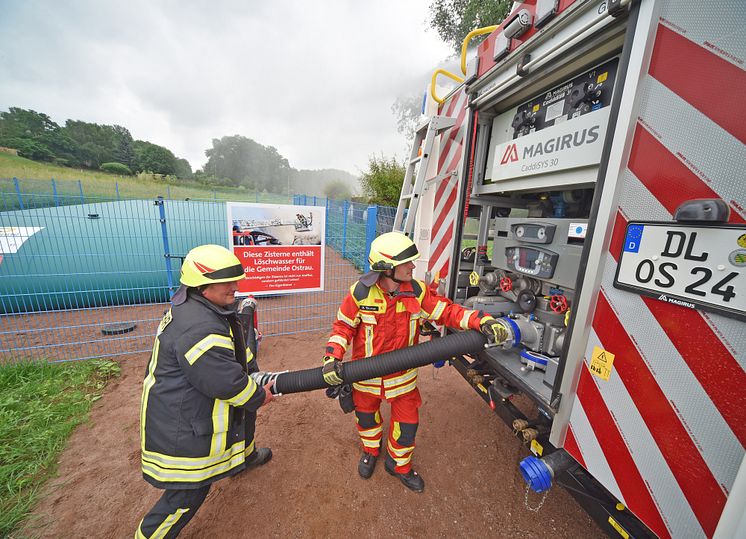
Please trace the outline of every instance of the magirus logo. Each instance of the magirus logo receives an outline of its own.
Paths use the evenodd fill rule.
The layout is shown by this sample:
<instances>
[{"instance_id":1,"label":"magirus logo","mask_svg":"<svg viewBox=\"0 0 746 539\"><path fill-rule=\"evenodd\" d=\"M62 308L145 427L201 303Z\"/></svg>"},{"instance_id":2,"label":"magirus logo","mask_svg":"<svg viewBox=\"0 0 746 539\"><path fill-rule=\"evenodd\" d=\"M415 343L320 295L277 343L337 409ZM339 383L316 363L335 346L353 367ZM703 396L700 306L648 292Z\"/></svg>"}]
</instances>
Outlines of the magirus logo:
<instances>
[{"instance_id":1,"label":"magirus logo","mask_svg":"<svg viewBox=\"0 0 746 539\"><path fill-rule=\"evenodd\" d=\"M695 308L694 304L675 298L670 298L664 294L657 297L658 300L685 307L691 308Z\"/></svg>"},{"instance_id":2,"label":"magirus logo","mask_svg":"<svg viewBox=\"0 0 746 539\"><path fill-rule=\"evenodd\" d=\"M503 165L509 162L513 162L518 160L517 145L514 143L508 145L505 151L500 164Z\"/></svg>"},{"instance_id":3,"label":"magirus logo","mask_svg":"<svg viewBox=\"0 0 746 539\"><path fill-rule=\"evenodd\" d=\"M594 126L555 137L523 146L522 150L522 154L519 158L519 152L516 142L507 145L499 165L505 165L522 159L538 157L586 145L592 144L599 139L599 133L600 125L594 125Z\"/></svg>"}]
</instances>

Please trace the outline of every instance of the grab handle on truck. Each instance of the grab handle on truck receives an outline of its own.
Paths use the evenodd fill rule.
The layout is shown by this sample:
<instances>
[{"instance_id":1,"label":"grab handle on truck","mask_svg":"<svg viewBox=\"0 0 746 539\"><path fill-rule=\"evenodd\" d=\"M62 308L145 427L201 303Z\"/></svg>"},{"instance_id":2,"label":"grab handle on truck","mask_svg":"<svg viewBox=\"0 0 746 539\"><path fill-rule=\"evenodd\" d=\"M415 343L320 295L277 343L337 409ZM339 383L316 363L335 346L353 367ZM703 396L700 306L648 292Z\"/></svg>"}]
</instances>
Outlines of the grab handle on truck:
<instances>
[{"instance_id":1,"label":"grab handle on truck","mask_svg":"<svg viewBox=\"0 0 746 539\"><path fill-rule=\"evenodd\" d=\"M473 30L467 34L462 43L461 56L461 68L462 74L466 75L466 57L468 45L471 39L477 36L491 33L499 27L496 25L492 25L490 26L484 27Z\"/></svg>"},{"instance_id":2,"label":"grab handle on truck","mask_svg":"<svg viewBox=\"0 0 746 539\"><path fill-rule=\"evenodd\" d=\"M438 97L435 92L435 85L436 79L439 74L442 74L452 79L460 84L464 82L464 79L450 72L440 68L435 70L432 76L431 81L430 89L431 97L439 104L441 104L446 100Z\"/></svg>"},{"instance_id":3,"label":"grab handle on truck","mask_svg":"<svg viewBox=\"0 0 746 539\"><path fill-rule=\"evenodd\" d=\"M492 33L500 26L494 25L485 27L476 29L469 32L462 42L461 57L461 65L460 65L462 74L466 75L466 56L469 42L476 36ZM430 88L431 97L439 104L441 104L446 100L438 97L435 92L435 83L438 75L441 74L450 78L460 84L464 82L463 78L443 69L436 69L432 76Z\"/></svg>"}]
</instances>

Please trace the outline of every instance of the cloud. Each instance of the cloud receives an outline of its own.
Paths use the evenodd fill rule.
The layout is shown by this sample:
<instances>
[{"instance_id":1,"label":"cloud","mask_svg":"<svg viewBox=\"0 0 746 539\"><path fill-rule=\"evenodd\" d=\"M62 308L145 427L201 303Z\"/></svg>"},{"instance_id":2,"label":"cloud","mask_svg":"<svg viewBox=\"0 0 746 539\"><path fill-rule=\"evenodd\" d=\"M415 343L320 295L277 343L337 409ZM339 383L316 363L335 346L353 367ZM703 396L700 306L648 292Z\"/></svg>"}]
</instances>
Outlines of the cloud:
<instances>
[{"instance_id":1,"label":"cloud","mask_svg":"<svg viewBox=\"0 0 746 539\"><path fill-rule=\"evenodd\" d=\"M135 0L119 3L74 0L63 2L34 0L22 2L5 2L0 27L5 42L0 57L0 107L18 106L44 112L60 123L69 118L128 127L135 138L164 145L199 168L212 139L236 133L277 148L295 168L338 168L354 172L365 168L370 154L405 155L408 145L398 132L390 107L398 96L423 93L433 68L451 52L425 24L429 1L403 2L384 0L377 2L340 1L323 3L294 1L271 2L214 0L209 3Z\"/></svg>"}]
</instances>

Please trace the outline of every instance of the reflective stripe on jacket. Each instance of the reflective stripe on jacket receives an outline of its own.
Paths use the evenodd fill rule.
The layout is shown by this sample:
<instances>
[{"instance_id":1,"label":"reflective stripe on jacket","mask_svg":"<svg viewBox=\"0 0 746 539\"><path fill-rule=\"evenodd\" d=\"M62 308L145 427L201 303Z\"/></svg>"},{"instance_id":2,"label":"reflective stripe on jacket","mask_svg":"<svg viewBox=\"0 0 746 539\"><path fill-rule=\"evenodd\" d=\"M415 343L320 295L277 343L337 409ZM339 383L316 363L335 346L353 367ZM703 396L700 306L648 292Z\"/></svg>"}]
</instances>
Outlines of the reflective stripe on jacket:
<instances>
[{"instance_id":1,"label":"reflective stripe on jacket","mask_svg":"<svg viewBox=\"0 0 746 539\"><path fill-rule=\"evenodd\" d=\"M480 313L454 304L448 299L433 292L420 280L401 284L397 293L392 296L382 290L377 283L369 287L359 281L354 284L340 306L327 345L327 354L341 360L348 349L352 348L352 360L363 358L407 347L418 343L420 325L427 319L449 327L464 329L479 329ZM390 398L405 394L416 388L417 368L355 383L353 387L359 391Z\"/></svg>"},{"instance_id":2,"label":"reflective stripe on jacket","mask_svg":"<svg viewBox=\"0 0 746 539\"><path fill-rule=\"evenodd\" d=\"M204 486L244 468L245 453L254 448L246 448L244 410L255 411L262 405L266 394L247 374L254 366L253 355L245 346L242 330L234 311L218 307L190 289L185 298L166 313L159 326L144 381L141 405L141 437L142 471L145 479L156 487L173 489L194 488Z\"/></svg>"}]
</instances>

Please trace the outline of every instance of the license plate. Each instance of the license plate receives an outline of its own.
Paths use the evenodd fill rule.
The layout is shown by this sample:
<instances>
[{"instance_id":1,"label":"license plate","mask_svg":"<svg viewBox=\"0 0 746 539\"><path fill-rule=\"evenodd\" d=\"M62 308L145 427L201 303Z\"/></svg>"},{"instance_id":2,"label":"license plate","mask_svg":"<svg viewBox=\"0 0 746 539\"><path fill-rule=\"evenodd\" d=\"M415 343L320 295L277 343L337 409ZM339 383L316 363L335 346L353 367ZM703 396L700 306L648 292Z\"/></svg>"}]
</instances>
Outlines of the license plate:
<instances>
[{"instance_id":1,"label":"license plate","mask_svg":"<svg viewBox=\"0 0 746 539\"><path fill-rule=\"evenodd\" d=\"M746 319L746 226L732 225L683 225L664 223L632 223L628 224L614 283L614 287L635 292L684 307L718 312L739 319Z\"/></svg>"}]
</instances>

